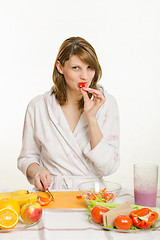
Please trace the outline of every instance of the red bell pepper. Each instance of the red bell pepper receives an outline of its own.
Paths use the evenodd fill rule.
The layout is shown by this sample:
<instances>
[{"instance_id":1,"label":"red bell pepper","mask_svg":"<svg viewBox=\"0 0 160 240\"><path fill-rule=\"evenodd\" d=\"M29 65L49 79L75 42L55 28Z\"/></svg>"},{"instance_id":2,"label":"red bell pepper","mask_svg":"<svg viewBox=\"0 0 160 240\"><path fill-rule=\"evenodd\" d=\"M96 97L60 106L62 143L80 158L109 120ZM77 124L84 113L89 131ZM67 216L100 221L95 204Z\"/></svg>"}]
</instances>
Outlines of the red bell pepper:
<instances>
[{"instance_id":1,"label":"red bell pepper","mask_svg":"<svg viewBox=\"0 0 160 240\"><path fill-rule=\"evenodd\" d=\"M42 206L46 206L47 205L52 201L54 201L54 198L50 197L48 198L41 196L39 196L39 200L37 202Z\"/></svg>"},{"instance_id":2,"label":"red bell pepper","mask_svg":"<svg viewBox=\"0 0 160 240\"><path fill-rule=\"evenodd\" d=\"M82 88L86 87L86 82L79 82L78 85L81 89Z\"/></svg>"},{"instance_id":3,"label":"red bell pepper","mask_svg":"<svg viewBox=\"0 0 160 240\"><path fill-rule=\"evenodd\" d=\"M131 212L130 215L132 219L133 223L136 227L144 229L148 228L157 220L158 216L159 216L157 212L154 212L147 208L141 208L143 209L136 210Z\"/></svg>"},{"instance_id":4,"label":"red bell pepper","mask_svg":"<svg viewBox=\"0 0 160 240\"><path fill-rule=\"evenodd\" d=\"M77 195L76 198L78 199L82 199L82 195Z\"/></svg>"}]
</instances>

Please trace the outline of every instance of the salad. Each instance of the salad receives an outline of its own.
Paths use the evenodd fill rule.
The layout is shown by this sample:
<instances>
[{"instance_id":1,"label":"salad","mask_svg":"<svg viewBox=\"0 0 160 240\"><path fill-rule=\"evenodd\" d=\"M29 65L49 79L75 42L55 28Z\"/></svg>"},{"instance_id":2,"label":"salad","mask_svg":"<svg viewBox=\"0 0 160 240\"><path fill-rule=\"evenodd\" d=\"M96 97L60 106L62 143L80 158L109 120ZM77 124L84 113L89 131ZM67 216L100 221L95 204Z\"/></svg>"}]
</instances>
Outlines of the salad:
<instances>
[{"instance_id":1,"label":"salad","mask_svg":"<svg viewBox=\"0 0 160 240\"><path fill-rule=\"evenodd\" d=\"M116 231L129 232L135 232L140 230L144 230L148 229L153 230L158 227L160 227L160 209L158 208L150 208L142 206L135 205L131 205L129 202L132 211L129 211L129 214L120 214L127 209L124 208L125 204L128 204L128 202L123 204L99 202L95 200L90 200L88 204L87 210L89 213L89 220L94 223L98 224L104 229ZM106 218L106 215L108 215L108 218L112 218L109 225L105 224L103 223L105 223L104 219ZM116 212L117 214L114 213Z\"/></svg>"},{"instance_id":2,"label":"salad","mask_svg":"<svg viewBox=\"0 0 160 240\"><path fill-rule=\"evenodd\" d=\"M94 200L98 202L102 202L105 203L111 201L115 199L116 195L115 196L112 192L108 192L105 187L102 191L101 189L97 194L94 189L90 189L90 191L83 194L83 198L88 201L90 200Z\"/></svg>"}]
</instances>

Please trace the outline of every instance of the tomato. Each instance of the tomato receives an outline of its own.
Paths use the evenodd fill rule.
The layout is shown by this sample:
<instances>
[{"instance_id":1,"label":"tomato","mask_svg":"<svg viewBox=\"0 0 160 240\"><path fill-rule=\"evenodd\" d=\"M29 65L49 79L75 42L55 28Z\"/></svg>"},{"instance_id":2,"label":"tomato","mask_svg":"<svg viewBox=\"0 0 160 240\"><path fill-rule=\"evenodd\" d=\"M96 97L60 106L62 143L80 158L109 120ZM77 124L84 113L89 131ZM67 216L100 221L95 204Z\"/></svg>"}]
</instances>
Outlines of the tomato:
<instances>
[{"instance_id":1,"label":"tomato","mask_svg":"<svg viewBox=\"0 0 160 240\"><path fill-rule=\"evenodd\" d=\"M118 229L125 230L129 230L132 226L133 223L131 218L129 216L125 215L120 215L116 217L114 221L114 226Z\"/></svg>"},{"instance_id":2,"label":"tomato","mask_svg":"<svg viewBox=\"0 0 160 240\"><path fill-rule=\"evenodd\" d=\"M96 223L102 223L103 222L103 218L102 214L109 211L109 209L105 207L100 206L96 206L92 208L91 213L92 220Z\"/></svg>"}]
</instances>

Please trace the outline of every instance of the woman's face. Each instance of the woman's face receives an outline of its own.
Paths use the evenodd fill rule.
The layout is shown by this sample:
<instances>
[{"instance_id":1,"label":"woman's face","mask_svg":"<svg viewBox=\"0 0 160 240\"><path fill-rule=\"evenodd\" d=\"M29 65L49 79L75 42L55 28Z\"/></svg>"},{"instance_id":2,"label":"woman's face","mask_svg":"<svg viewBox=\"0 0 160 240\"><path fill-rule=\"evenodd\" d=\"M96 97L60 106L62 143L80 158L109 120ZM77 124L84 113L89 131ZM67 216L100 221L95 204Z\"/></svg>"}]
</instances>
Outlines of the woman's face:
<instances>
[{"instance_id":1,"label":"woman's face","mask_svg":"<svg viewBox=\"0 0 160 240\"><path fill-rule=\"evenodd\" d=\"M79 85L78 87L79 82L86 82L87 87L88 86L90 85L95 74L95 70L91 68L88 64L82 61L77 55L72 55L69 60L65 62L64 66L61 65L60 62L57 62L57 68L60 73L63 74L66 82L67 88L71 90L78 90L79 92Z\"/></svg>"}]
</instances>

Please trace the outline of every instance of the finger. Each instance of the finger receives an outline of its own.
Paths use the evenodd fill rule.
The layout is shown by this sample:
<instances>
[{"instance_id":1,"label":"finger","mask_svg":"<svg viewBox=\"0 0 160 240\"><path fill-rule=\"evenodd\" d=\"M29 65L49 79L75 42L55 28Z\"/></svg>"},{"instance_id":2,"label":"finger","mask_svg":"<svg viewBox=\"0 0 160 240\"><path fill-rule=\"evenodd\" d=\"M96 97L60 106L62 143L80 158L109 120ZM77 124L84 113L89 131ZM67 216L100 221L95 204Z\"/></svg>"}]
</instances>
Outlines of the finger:
<instances>
[{"instance_id":1,"label":"finger","mask_svg":"<svg viewBox=\"0 0 160 240\"><path fill-rule=\"evenodd\" d=\"M97 109L97 110L103 105L105 101L105 96L104 98L103 94L99 95L92 95L94 96L93 100L95 104L95 106Z\"/></svg>"},{"instance_id":2,"label":"finger","mask_svg":"<svg viewBox=\"0 0 160 240\"><path fill-rule=\"evenodd\" d=\"M38 189L42 190L40 191L45 191L48 187L48 182L46 178L46 173L44 172L40 172L36 174L35 179L35 183L36 187L38 187Z\"/></svg>"},{"instance_id":3,"label":"finger","mask_svg":"<svg viewBox=\"0 0 160 240\"><path fill-rule=\"evenodd\" d=\"M35 175L34 183L35 187L42 191L44 191L44 189L39 176L40 175L36 176Z\"/></svg>"},{"instance_id":4,"label":"finger","mask_svg":"<svg viewBox=\"0 0 160 240\"><path fill-rule=\"evenodd\" d=\"M104 100L105 99L103 94L98 90L90 88L84 87L83 90L86 91L87 91L96 97L97 97Z\"/></svg>"},{"instance_id":5,"label":"finger","mask_svg":"<svg viewBox=\"0 0 160 240\"><path fill-rule=\"evenodd\" d=\"M105 98L103 94L101 93L97 94L99 95L96 94L96 98L104 102L105 100Z\"/></svg>"},{"instance_id":6,"label":"finger","mask_svg":"<svg viewBox=\"0 0 160 240\"><path fill-rule=\"evenodd\" d=\"M41 178L41 183L43 187L44 191L49 187L48 184L48 182L46 174L44 175L42 175Z\"/></svg>"},{"instance_id":7,"label":"finger","mask_svg":"<svg viewBox=\"0 0 160 240\"><path fill-rule=\"evenodd\" d=\"M84 103L85 102L89 100L90 100L86 91L83 91L83 89L81 89L81 92L84 99Z\"/></svg>"},{"instance_id":8,"label":"finger","mask_svg":"<svg viewBox=\"0 0 160 240\"><path fill-rule=\"evenodd\" d=\"M49 188L51 184L51 176L49 172L46 174L47 184Z\"/></svg>"},{"instance_id":9,"label":"finger","mask_svg":"<svg viewBox=\"0 0 160 240\"><path fill-rule=\"evenodd\" d=\"M98 95L99 91L98 90L91 88L87 87L83 87L82 90L92 93L97 93Z\"/></svg>"},{"instance_id":10,"label":"finger","mask_svg":"<svg viewBox=\"0 0 160 240\"><path fill-rule=\"evenodd\" d=\"M94 100L98 100L98 102L101 102L103 104L105 100L105 98L103 94L99 92L95 93L92 93Z\"/></svg>"}]
</instances>

